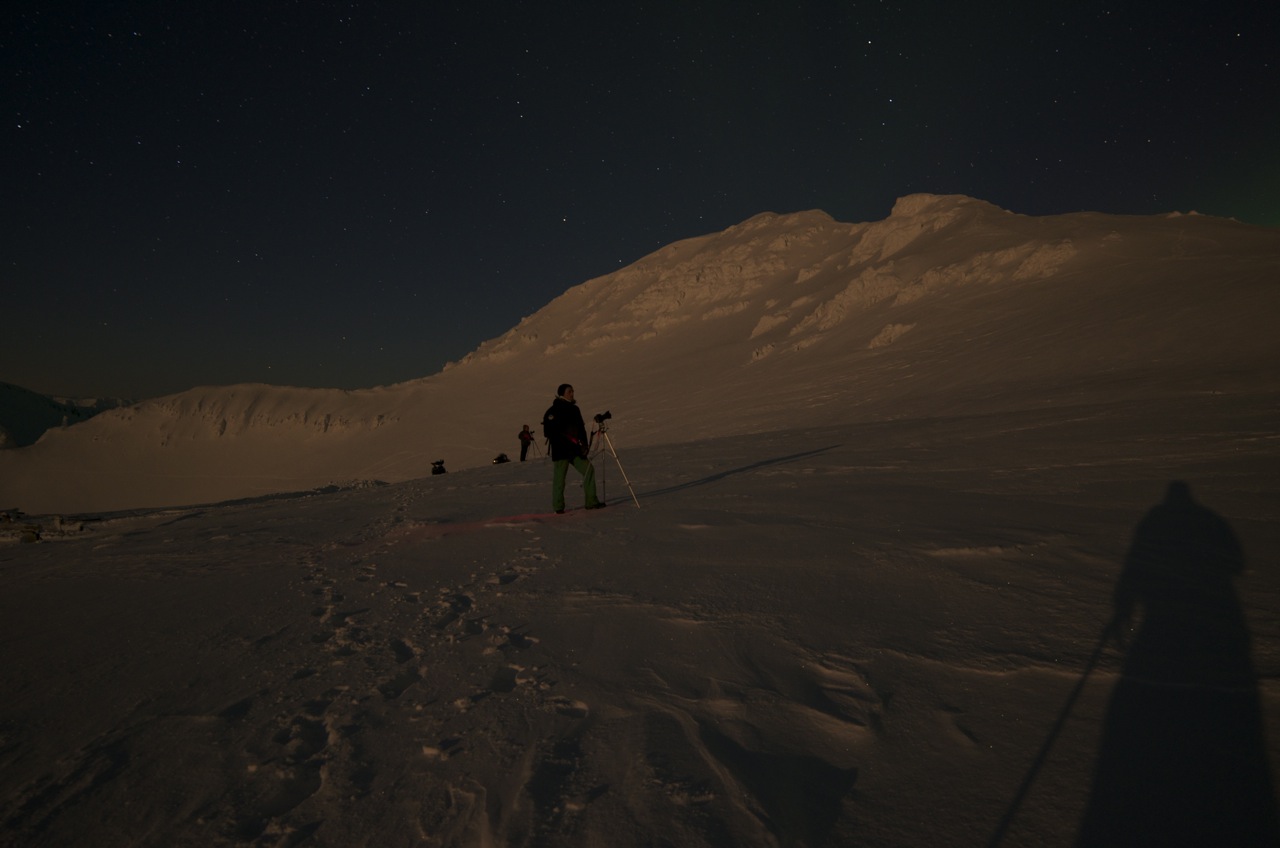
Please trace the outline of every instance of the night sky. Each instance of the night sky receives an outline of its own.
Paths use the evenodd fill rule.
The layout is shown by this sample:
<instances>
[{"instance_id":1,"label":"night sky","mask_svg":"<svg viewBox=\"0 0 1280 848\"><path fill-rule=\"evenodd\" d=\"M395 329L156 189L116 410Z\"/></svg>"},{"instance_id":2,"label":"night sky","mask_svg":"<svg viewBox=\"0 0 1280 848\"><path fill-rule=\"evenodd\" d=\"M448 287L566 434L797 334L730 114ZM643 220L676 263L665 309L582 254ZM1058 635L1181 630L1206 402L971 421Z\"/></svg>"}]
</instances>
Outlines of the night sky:
<instances>
[{"instance_id":1,"label":"night sky","mask_svg":"<svg viewBox=\"0 0 1280 848\"><path fill-rule=\"evenodd\" d=\"M1272 2L907 2L450 3L428 2L11 0L0 13L2 231L0 235L0 380L51 395L149 397L199 385L249 382L359 389L431 375L582 281L617 269L672 241L723 229L758 213L820 209L849 222L881 220L899 196L917 192L970 194L1019 213L1197 211L1280 227L1280 14Z\"/></svg>"}]
</instances>

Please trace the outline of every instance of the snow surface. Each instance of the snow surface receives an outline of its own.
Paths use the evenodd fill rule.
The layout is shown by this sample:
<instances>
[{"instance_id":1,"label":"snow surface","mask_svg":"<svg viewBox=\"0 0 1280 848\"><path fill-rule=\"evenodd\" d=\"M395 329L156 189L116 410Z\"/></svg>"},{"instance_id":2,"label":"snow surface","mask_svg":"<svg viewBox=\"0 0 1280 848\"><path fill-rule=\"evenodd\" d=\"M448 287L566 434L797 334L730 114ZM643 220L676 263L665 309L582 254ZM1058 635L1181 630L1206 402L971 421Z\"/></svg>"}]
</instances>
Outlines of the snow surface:
<instances>
[{"instance_id":1,"label":"snow surface","mask_svg":"<svg viewBox=\"0 0 1280 848\"><path fill-rule=\"evenodd\" d=\"M966 198L906 197L885 222L849 226L816 212L754 218L725 232L675 244L618 273L582 284L439 376L353 393L250 386L200 389L97 417L0 456L0 502L60 517L15 517L7 537L40 534L39 544L0 543L0 600L6 655L0 699L0 844L31 846L760 845L1277 845L1275 762L1280 731L1280 489L1276 335L1280 233L1197 216L1024 218ZM611 408L614 457L595 456L610 507L548 516L550 467L544 459L490 466L568 379L587 413ZM452 473L423 476L442 457Z\"/></svg>"}]
</instances>

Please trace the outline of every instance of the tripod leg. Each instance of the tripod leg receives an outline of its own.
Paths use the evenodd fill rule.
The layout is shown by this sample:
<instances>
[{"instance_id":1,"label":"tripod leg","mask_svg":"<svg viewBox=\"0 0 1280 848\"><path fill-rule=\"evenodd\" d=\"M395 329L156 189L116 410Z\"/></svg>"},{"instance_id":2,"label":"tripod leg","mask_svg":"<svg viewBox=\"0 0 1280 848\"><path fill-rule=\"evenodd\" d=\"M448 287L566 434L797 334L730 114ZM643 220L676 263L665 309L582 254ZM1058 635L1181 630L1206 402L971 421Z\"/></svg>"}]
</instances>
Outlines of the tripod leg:
<instances>
[{"instance_id":1,"label":"tripod leg","mask_svg":"<svg viewBox=\"0 0 1280 848\"><path fill-rule=\"evenodd\" d=\"M600 495L602 500L606 503L608 502L607 489L607 463L602 462L600 468L600 476L601 486Z\"/></svg>"},{"instance_id":2,"label":"tripod leg","mask_svg":"<svg viewBox=\"0 0 1280 848\"><path fill-rule=\"evenodd\" d=\"M603 432L605 443L608 447L609 452L614 459L632 496L633 500L639 509L640 506L638 499L613 446L612 442L608 435L607 431Z\"/></svg>"}]
</instances>

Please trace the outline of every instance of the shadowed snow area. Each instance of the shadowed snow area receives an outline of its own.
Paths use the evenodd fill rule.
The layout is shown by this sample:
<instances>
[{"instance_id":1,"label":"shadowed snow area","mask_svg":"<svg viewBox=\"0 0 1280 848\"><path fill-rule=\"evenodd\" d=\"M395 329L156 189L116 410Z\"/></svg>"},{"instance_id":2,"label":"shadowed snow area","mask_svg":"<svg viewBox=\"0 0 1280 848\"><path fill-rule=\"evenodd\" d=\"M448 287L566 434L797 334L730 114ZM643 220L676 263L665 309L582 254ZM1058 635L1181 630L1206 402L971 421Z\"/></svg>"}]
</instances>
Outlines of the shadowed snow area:
<instances>
[{"instance_id":1,"label":"shadowed snow area","mask_svg":"<svg viewBox=\"0 0 1280 848\"><path fill-rule=\"evenodd\" d=\"M0 455L0 500L25 510L0 527L0 612L7 626L0 717L0 844L31 846L797 846L1276 845L1274 766L1280 737L1280 450L1275 323L1280 233L1197 216L1021 218L972 199L906 197L886 222L841 225L818 212L754 218L725 232L675 244L620 272L582 284L440 375L357 393L248 386L201 389L107 413ZM612 446L592 458L608 509L550 513L551 465L541 457L492 466L568 380L587 415L610 408ZM571 472L569 507L584 502ZM442 457L451 473L425 476Z\"/></svg>"}]
</instances>

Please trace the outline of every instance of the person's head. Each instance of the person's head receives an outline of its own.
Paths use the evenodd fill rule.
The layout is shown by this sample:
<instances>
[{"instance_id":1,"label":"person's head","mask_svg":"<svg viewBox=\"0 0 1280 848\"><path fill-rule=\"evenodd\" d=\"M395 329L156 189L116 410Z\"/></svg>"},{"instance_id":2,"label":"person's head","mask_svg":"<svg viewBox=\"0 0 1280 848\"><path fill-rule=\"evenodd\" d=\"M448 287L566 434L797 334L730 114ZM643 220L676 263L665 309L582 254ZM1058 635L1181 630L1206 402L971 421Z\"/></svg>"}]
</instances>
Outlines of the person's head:
<instances>
[{"instance_id":1,"label":"person's head","mask_svg":"<svg viewBox=\"0 0 1280 848\"><path fill-rule=\"evenodd\" d=\"M1188 505L1194 503L1189 484L1182 480L1174 480L1168 486L1166 492L1165 503L1169 505L1180 506Z\"/></svg>"},{"instance_id":2,"label":"person's head","mask_svg":"<svg viewBox=\"0 0 1280 848\"><path fill-rule=\"evenodd\" d=\"M523 426L523 430L526 431L530 430L529 429L529 425L525 424Z\"/></svg>"},{"instance_id":3,"label":"person's head","mask_svg":"<svg viewBox=\"0 0 1280 848\"><path fill-rule=\"evenodd\" d=\"M573 401L574 390L572 384L562 384L558 387L557 396L569 401Z\"/></svg>"}]
</instances>

